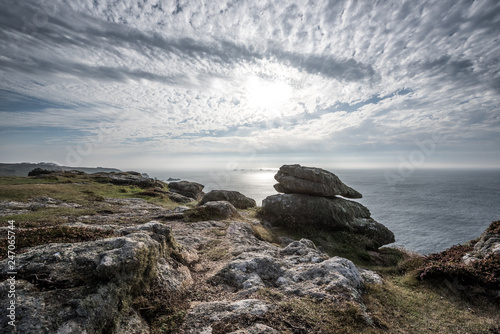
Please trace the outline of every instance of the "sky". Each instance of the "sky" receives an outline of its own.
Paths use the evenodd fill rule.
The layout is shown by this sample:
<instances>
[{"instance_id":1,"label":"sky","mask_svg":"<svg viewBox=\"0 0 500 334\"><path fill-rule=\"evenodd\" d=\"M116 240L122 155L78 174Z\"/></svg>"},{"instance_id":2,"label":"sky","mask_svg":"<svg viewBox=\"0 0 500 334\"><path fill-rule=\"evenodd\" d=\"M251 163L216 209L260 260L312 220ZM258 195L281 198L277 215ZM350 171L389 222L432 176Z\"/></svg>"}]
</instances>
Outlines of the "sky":
<instances>
[{"instance_id":1,"label":"sky","mask_svg":"<svg viewBox=\"0 0 500 334\"><path fill-rule=\"evenodd\" d=\"M0 162L53 162L63 165L158 169L245 168L278 167L286 163L300 163L312 166L346 168L397 168L401 171L416 168L454 167L459 168L500 168L500 1L344 1L302 0L298 1L154 0L129 1L27 0L1 0L0 8Z\"/></svg>"}]
</instances>

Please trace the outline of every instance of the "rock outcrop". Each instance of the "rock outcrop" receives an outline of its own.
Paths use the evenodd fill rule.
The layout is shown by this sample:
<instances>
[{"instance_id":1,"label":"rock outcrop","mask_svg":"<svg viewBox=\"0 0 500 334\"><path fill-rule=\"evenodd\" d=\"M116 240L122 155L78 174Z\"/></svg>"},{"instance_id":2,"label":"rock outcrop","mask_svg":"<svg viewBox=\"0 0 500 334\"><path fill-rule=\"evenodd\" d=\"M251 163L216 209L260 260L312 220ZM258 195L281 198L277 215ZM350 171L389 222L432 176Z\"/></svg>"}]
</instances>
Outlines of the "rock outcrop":
<instances>
[{"instance_id":1,"label":"rock outcrop","mask_svg":"<svg viewBox=\"0 0 500 334\"><path fill-rule=\"evenodd\" d=\"M185 181L181 181L177 182L169 182L168 186L171 192L174 192L193 199L197 200L201 197L204 186L200 184L195 182Z\"/></svg>"},{"instance_id":2,"label":"rock outcrop","mask_svg":"<svg viewBox=\"0 0 500 334\"><path fill-rule=\"evenodd\" d=\"M20 302L16 309L17 333L149 333L149 326L141 317L138 311L131 307L133 297L146 292L153 286L157 286L167 294L184 290L192 284L192 278L186 265L196 258L173 240L170 228L158 222L152 222L140 226L117 230L117 237L88 242L68 244L47 244L35 247L22 254L17 255L16 295ZM8 280L0 283L1 301L7 306ZM0 262L1 276L7 277L7 259ZM1 331L9 332L8 323L5 321L0 324ZM0 315L3 319L7 319L6 308L1 308Z\"/></svg>"},{"instance_id":3,"label":"rock outcrop","mask_svg":"<svg viewBox=\"0 0 500 334\"><path fill-rule=\"evenodd\" d=\"M118 173L99 173L93 174L93 176L103 182L107 182L118 185L132 185L137 186L141 188L151 188L158 187L163 188L163 184L152 178L142 176L141 174L136 172L132 172L132 174L124 172Z\"/></svg>"},{"instance_id":4,"label":"rock outcrop","mask_svg":"<svg viewBox=\"0 0 500 334\"><path fill-rule=\"evenodd\" d=\"M335 301L340 306L343 301L354 303L363 309L361 296L364 285L364 276L381 281L381 277L370 271L361 271L349 260L338 257L331 258L314 246L312 242L306 239L292 242L283 248L258 239L254 234L251 223L239 220L235 220L224 226L222 222L196 222L189 225L190 230L197 233L187 233L185 224L175 225L172 229L179 243L203 250L208 245L215 245L207 254L212 254L215 249L224 250L223 260L212 260L208 257L203 257L203 264L193 268L207 273L204 277L205 282L197 285L200 289L199 295L205 295L200 291L208 291L209 296L204 296L203 301L195 303L187 313L180 333L211 333L221 326L231 323L236 324L239 331L220 331L235 333L278 333L272 320L272 314L279 306L265 299L259 298L259 291L271 291L292 298L310 298L319 302L323 300ZM224 233L218 233L214 241L214 228L219 231L224 228ZM200 290L207 283L206 290Z\"/></svg>"},{"instance_id":5,"label":"rock outcrop","mask_svg":"<svg viewBox=\"0 0 500 334\"><path fill-rule=\"evenodd\" d=\"M490 225L481 235L477 241L474 245L473 250L464 256L463 261L469 263L484 259L490 256L496 256L500 257L500 221L493 221Z\"/></svg>"},{"instance_id":6,"label":"rock outcrop","mask_svg":"<svg viewBox=\"0 0 500 334\"><path fill-rule=\"evenodd\" d=\"M230 203L226 201L216 201L212 202L208 202L200 206L184 211L184 219L188 221L218 220L221 220L231 218L236 218L240 217L235 207Z\"/></svg>"},{"instance_id":7,"label":"rock outcrop","mask_svg":"<svg viewBox=\"0 0 500 334\"><path fill-rule=\"evenodd\" d=\"M301 166L297 164L292 165L283 165L275 176L275 178L279 183L274 186L277 191L283 193L291 193L306 194L316 196L331 197L339 195L348 198L359 198L363 197L360 193L344 184L336 175L328 171L318 168Z\"/></svg>"},{"instance_id":8,"label":"rock outcrop","mask_svg":"<svg viewBox=\"0 0 500 334\"><path fill-rule=\"evenodd\" d=\"M199 203L200 206L208 202L213 201L226 201L230 203L235 207L239 209L245 209L257 206L256 205L256 201L244 195L237 191L217 190L212 190L203 196L203 197Z\"/></svg>"},{"instance_id":9,"label":"rock outcrop","mask_svg":"<svg viewBox=\"0 0 500 334\"><path fill-rule=\"evenodd\" d=\"M280 183L274 188L288 193L269 196L263 200L262 213L264 219L272 224L286 227L295 230L311 230L344 231L365 236L365 246L372 249L394 242L394 234L383 225L375 221L370 215L370 211L364 206L359 203L341 198L333 195L341 195L345 197L361 197L360 193L342 183L334 174L317 168L305 167L298 165L283 165L275 177Z\"/></svg>"}]
</instances>

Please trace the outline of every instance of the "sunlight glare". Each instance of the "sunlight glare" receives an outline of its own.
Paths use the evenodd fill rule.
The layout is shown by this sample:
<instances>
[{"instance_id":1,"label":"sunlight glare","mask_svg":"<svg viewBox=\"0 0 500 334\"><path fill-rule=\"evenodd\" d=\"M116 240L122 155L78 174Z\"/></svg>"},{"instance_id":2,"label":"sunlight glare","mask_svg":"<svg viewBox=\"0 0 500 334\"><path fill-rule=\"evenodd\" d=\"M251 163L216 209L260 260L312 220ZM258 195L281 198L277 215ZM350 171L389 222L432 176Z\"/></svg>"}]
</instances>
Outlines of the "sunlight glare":
<instances>
[{"instance_id":1,"label":"sunlight glare","mask_svg":"<svg viewBox=\"0 0 500 334\"><path fill-rule=\"evenodd\" d=\"M283 81L267 81L254 76L247 80L246 87L248 101L250 106L257 110L270 112L273 114L279 114L284 105L292 97L292 87Z\"/></svg>"}]
</instances>

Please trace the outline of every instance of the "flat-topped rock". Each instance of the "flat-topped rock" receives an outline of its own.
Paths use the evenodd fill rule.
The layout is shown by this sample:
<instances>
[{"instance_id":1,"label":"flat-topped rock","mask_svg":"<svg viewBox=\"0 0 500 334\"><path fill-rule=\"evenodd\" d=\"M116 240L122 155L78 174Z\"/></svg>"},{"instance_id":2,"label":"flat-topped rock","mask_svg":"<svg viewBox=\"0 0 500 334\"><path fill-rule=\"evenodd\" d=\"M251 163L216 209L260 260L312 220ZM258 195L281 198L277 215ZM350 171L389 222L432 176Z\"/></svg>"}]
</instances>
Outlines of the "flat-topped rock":
<instances>
[{"instance_id":1,"label":"flat-topped rock","mask_svg":"<svg viewBox=\"0 0 500 334\"><path fill-rule=\"evenodd\" d=\"M315 196L332 197L338 195L348 198L361 198L362 194L346 185L334 174L320 168L310 167L306 167L295 164L293 165L283 165L275 176L275 178L279 183L274 186L277 191L283 193L295 193L306 194Z\"/></svg>"},{"instance_id":2,"label":"flat-topped rock","mask_svg":"<svg viewBox=\"0 0 500 334\"><path fill-rule=\"evenodd\" d=\"M203 196L202 200L200 201L199 205L202 205L208 202L215 201L226 201L230 203L239 209L245 209L256 206L256 201L244 195L237 191L219 190L212 190Z\"/></svg>"},{"instance_id":3,"label":"flat-topped rock","mask_svg":"<svg viewBox=\"0 0 500 334\"><path fill-rule=\"evenodd\" d=\"M204 187L204 185L195 182L185 181L180 181L178 182L169 182L168 186L171 192L174 192L190 198L198 200L202 195L202 191Z\"/></svg>"}]
</instances>

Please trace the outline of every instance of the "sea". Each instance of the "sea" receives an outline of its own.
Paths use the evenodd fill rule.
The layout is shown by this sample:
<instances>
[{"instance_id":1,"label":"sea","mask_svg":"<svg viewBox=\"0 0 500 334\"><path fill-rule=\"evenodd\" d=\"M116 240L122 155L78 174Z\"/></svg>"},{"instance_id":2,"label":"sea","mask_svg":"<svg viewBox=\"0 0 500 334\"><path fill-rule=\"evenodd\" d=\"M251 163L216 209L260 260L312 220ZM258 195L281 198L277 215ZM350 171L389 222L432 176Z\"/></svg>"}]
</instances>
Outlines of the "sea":
<instances>
[{"instance_id":1,"label":"sea","mask_svg":"<svg viewBox=\"0 0 500 334\"><path fill-rule=\"evenodd\" d=\"M397 170L340 170L329 170L336 174L344 183L362 193L363 198L355 200L367 207L375 220L389 228L395 235L396 242L389 246L398 246L423 254L439 252L457 244L462 244L479 236L492 221L500 220L500 170L471 170L425 169L401 172ZM274 189L276 169L259 169L253 170L208 171L149 171L150 176L165 181L171 178L193 181L203 184L205 192L216 189L235 190L255 199L260 206L264 198L277 193Z\"/></svg>"}]
</instances>

